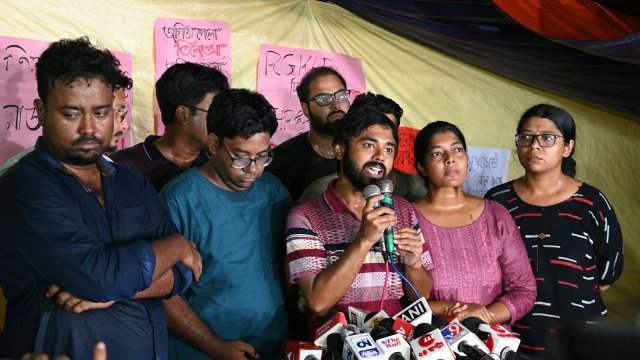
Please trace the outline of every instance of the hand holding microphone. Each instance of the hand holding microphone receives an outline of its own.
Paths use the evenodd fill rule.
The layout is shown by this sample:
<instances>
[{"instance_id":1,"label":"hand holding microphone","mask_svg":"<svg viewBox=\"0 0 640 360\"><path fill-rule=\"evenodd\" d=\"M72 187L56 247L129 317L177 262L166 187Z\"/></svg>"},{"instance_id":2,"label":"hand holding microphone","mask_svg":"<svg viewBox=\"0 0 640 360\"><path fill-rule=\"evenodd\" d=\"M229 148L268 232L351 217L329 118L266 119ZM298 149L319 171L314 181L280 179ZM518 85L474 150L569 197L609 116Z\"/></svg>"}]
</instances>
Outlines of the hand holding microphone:
<instances>
[{"instance_id":1,"label":"hand holding microphone","mask_svg":"<svg viewBox=\"0 0 640 360\"><path fill-rule=\"evenodd\" d=\"M402 258L406 267L419 268L422 266L420 259L423 249L423 240L416 230L411 227L396 229L392 226L388 226L384 231L383 236L384 248L388 255L392 254L397 245L398 253ZM393 190L393 182L387 178L376 181L376 185L384 197L379 202L381 208L389 208L395 215L395 209L392 196Z\"/></svg>"},{"instance_id":2,"label":"hand holding microphone","mask_svg":"<svg viewBox=\"0 0 640 360\"><path fill-rule=\"evenodd\" d=\"M385 206L380 206L380 201L384 199L380 192L380 189L375 185L368 185L363 192L366 202L365 206L362 213L362 223L358 235L369 247L379 241L383 235L385 230L393 227L396 222L396 218L393 209Z\"/></svg>"}]
</instances>

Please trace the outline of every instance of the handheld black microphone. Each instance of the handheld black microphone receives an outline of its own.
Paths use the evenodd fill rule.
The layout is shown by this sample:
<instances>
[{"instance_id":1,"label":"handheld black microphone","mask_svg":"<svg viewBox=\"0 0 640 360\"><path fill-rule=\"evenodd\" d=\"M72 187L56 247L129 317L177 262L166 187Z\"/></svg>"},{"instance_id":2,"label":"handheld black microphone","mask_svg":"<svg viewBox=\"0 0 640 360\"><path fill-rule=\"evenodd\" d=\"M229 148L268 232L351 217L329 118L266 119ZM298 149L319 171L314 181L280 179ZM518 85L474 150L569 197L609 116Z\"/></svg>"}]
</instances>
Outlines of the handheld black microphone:
<instances>
[{"instance_id":1,"label":"handheld black microphone","mask_svg":"<svg viewBox=\"0 0 640 360\"><path fill-rule=\"evenodd\" d=\"M440 331L455 354L463 356L467 356L471 360L488 360L492 359L489 350L483 342L473 333L456 320Z\"/></svg>"},{"instance_id":2,"label":"handheld black microphone","mask_svg":"<svg viewBox=\"0 0 640 360\"><path fill-rule=\"evenodd\" d=\"M381 193L384 197L381 201L380 205L392 209L395 214L395 209L393 203L392 197L393 189L393 182L387 178L383 178L375 182L379 188ZM384 232L384 239L386 247L387 254L389 255L393 254L394 250L394 242L393 227L388 227Z\"/></svg>"},{"instance_id":3,"label":"handheld black microphone","mask_svg":"<svg viewBox=\"0 0 640 360\"><path fill-rule=\"evenodd\" d=\"M400 305L403 307L401 308L406 308L410 306L414 301L409 296L405 294L406 295L401 295L403 296L399 299Z\"/></svg>"},{"instance_id":4,"label":"handheld black microphone","mask_svg":"<svg viewBox=\"0 0 640 360\"><path fill-rule=\"evenodd\" d=\"M383 318L378 324L378 326L380 326L388 330L393 331L392 326L393 328L394 322L395 321L391 318Z\"/></svg>"},{"instance_id":5,"label":"handheld black microphone","mask_svg":"<svg viewBox=\"0 0 640 360\"><path fill-rule=\"evenodd\" d=\"M370 184L365 187L363 191L363 195L365 200L367 200L372 197L378 195L382 195L381 190L378 186L374 184ZM385 239L384 234L378 242L381 251L384 255L385 263L387 260L387 251ZM381 202L379 201L374 204L374 209L381 206Z\"/></svg>"},{"instance_id":6,"label":"handheld black microphone","mask_svg":"<svg viewBox=\"0 0 640 360\"><path fill-rule=\"evenodd\" d=\"M420 323L415 329L414 338L410 343L411 350L413 355L412 359L421 360L431 360L435 359L442 360L455 360L455 357L451 349L447 343L439 329L432 325L427 323Z\"/></svg>"},{"instance_id":7,"label":"handheld black microphone","mask_svg":"<svg viewBox=\"0 0 640 360\"><path fill-rule=\"evenodd\" d=\"M371 332L372 337L381 350L385 360L389 360L393 359L400 360L409 360L411 353L411 348L402 335L397 334L392 331L381 326L376 326Z\"/></svg>"},{"instance_id":8,"label":"handheld black microphone","mask_svg":"<svg viewBox=\"0 0 640 360\"><path fill-rule=\"evenodd\" d=\"M484 352L477 347L470 345L467 341L462 341L458 344L457 348L467 357L472 360L494 360L490 354Z\"/></svg>"},{"instance_id":9,"label":"handheld black microphone","mask_svg":"<svg viewBox=\"0 0 640 360\"><path fill-rule=\"evenodd\" d=\"M344 343L342 337L340 333L333 333L328 336L327 341L327 350L323 356L323 360L342 360L342 354Z\"/></svg>"},{"instance_id":10,"label":"handheld black microphone","mask_svg":"<svg viewBox=\"0 0 640 360\"><path fill-rule=\"evenodd\" d=\"M491 354L497 355L502 360L516 360L520 358L516 352L518 349L520 341L516 336L500 325L489 325L480 319L474 317L470 317L461 322L463 325L472 332L476 334L486 345L489 349Z\"/></svg>"},{"instance_id":11,"label":"handheld black microphone","mask_svg":"<svg viewBox=\"0 0 640 360\"><path fill-rule=\"evenodd\" d=\"M440 329L444 329L449 324L445 319L434 313L432 316L431 320L431 324L437 328Z\"/></svg>"}]
</instances>

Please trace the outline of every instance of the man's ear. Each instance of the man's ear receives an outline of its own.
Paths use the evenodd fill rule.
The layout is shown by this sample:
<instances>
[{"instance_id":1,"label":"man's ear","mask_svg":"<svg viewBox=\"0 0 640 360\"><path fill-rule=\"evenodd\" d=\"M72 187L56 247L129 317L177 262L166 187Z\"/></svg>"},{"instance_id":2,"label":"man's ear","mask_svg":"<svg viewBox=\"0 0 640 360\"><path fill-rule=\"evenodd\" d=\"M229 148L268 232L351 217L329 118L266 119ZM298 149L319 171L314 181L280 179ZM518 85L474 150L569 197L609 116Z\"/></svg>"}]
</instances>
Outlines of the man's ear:
<instances>
[{"instance_id":1,"label":"man's ear","mask_svg":"<svg viewBox=\"0 0 640 360\"><path fill-rule=\"evenodd\" d=\"M301 102L301 107L304 114L307 118L308 119L310 119L309 114L309 107L307 103Z\"/></svg>"},{"instance_id":2,"label":"man's ear","mask_svg":"<svg viewBox=\"0 0 640 360\"><path fill-rule=\"evenodd\" d=\"M340 144L333 144L335 157L337 160L342 160L344 157L346 149L344 145Z\"/></svg>"},{"instance_id":3,"label":"man's ear","mask_svg":"<svg viewBox=\"0 0 640 360\"><path fill-rule=\"evenodd\" d=\"M219 138L213 133L209 133L208 136L208 146L209 154L210 152L212 158L216 156L219 145Z\"/></svg>"},{"instance_id":4,"label":"man's ear","mask_svg":"<svg viewBox=\"0 0 640 360\"><path fill-rule=\"evenodd\" d=\"M192 112L188 107L181 105L176 108L174 116L175 117L174 121L183 125L188 124L192 116Z\"/></svg>"},{"instance_id":5,"label":"man's ear","mask_svg":"<svg viewBox=\"0 0 640 360\"><path fill-rule=\"evenodd\" d=\"M41 128L44 124L46 116L46 106L42 100L38 98L34 99L33 104L37 112L38 120L38 124L39 124Z\"/></svg>"}]
</instances>

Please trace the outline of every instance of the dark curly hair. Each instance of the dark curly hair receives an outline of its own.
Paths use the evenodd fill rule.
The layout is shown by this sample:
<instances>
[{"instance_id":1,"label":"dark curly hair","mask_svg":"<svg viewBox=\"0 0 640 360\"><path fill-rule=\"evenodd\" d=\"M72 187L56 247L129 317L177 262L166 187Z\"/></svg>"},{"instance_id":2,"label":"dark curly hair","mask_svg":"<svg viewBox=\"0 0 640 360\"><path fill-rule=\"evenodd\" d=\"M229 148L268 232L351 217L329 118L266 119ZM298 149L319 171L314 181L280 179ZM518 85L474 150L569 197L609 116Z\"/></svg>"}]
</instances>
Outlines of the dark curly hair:
<instances>
[{"instance_id":1,"label":"dark curly hair","mask_svg":"<svg viewBox=\"0 0 640 360\"><path fill-rule=\"evenodd\" d=\"M99 49L93 46L87 37L81 37L77 39L65 39L52 43L41 55L36 65L36 75L38 94L42 102L46 104L50 90L55 87L55 81L61 81L67 86L80 78L87 80L99 78L112 88L131 88L132 80L119 69L120 61L109 51Z\"/></svg>"},{"instance_id":2,"label":"dark curly hair","mask_svg":"<svg viewBox=\"0 0 640 360\"><path fill-rule=\"evenodd\" d=\"M316 79L323 76L332 75L336 76L341 81L342 85L346 88L346 82L344 78L338 71L331 67L325 67L317 67L312 69L303 77L296 90L299 98L300 102L305 103L309 103L310 87L312 82Z\"/></svg>"},{"instance_id":3,"label":"dark curly hair","mask_svg":"<svg viewBox=\"0 0 640 360\"><path fill-rule=\"evenodd\" d=\"M387 114L393 114L397 121L397 126L400 126L401 118L403 115L403 109L395 101L380 94L375 94L370 92L366 92L368 93L358 95L354 100L350 107L350 111L355 108L368 104L377 107L382 113Z\"/></svg>"},{"instance_id":4,"label":"dark curly hair","mask_svg":"<svg viewBox=\"0 0 640 360\"><path fill-rule=\"evenodd\" d=\"M217 93L221 91L229 89L228 79L219 70L195 63L186 62L173 65L165 71L156 83L156 96L160 110L162 114L162 122L166 125L171 124L175 117L175 112L178 106L186 106L194 113L196 105L202 101L208 93Z\"/></svg>"},{"instance_id":5,"label":"dark curly hair","mask_svg":"<svg viewBox=\"0 0 640 360\"><path fill-rule=\"evenodd\" d=\"M278 125L274 109L264 96L256 92L244 89L230 89L220 93L215 97L208 110L207 119L207 127L208 133L214 133L221 141L225 138L231 139L238 136L246 139L258 133L267 132L271 135L275 133Z\"/></svg>"},{"instance_id":6,"label":"dark curly hair","mask_svg":"<svg viewBox=\"0 0 640 360\"><path fill-rule=\"evenodd\" d=\"M336 122L336 129L333 140L333 144L337 144L344 145L347 149L351 140L356 137L368 128L375 125L381 125L390 129L396 144L396 150L399 142L398 130L394 123L382 112L375 106L370 104L366 104L355 109L351 108L345 117Z\"/></svg>"}]
</instances>

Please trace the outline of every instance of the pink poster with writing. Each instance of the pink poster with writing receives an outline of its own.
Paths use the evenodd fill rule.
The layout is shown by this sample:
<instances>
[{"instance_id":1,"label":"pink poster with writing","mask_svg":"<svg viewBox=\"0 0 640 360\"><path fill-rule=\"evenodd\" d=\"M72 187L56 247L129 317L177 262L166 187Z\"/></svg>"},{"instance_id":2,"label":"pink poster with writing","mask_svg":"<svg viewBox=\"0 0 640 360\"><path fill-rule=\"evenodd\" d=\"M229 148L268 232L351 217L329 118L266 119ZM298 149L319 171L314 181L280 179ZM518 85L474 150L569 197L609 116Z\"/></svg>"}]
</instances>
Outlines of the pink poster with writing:
<instances>
[{"instance_id":1,"label":"pink poster with writing","mask_svg":"<svg viewBox=\"0 0 640 360\"><path fill-rule=\"evenodd\" d=\"M193 62L217 69L226 75L231 85L232 64L231 59L231 37L230 26L225 22L219 21L165 18L160 18L155 21L154 30L155 54L155 76L156 82L166 69L177 63ZM156 106L156 134L164 134L164 125L161 120L159 109Z\"/></svg>"},{"instance_id":2,"label":"pink poster with writing","mask_svg":"<svg viewBox=\"0 0 640 360\"><path fill-rule=\"evenodd\" d=\"M41 132L33 102L38 97L35 73L35 65L41 54L51 43L43 41L5 36L0 36L0 148L0 164L27 148L34 146L37 139ZM112 52L120 60L122 69L131 77L132 70L131 55L126 53ZM127 95L127 107L129 111L127 122L131 123L132 94ZM130 145L130 132L124 136L119 145L121 147Z\"/></svg>"},{"instance_id":3,"label":"pink poster with writing","mask_svg":"<svg viewBox=\"0 0 640 360\"><path fill-rule=\"evenodd\" d=\"M265 44L261 44L258 67L257 91L264 95L275 108L279 126L277 131L270 141L277 145L296 135L309 129L308 119L303 114L296 90L299 83L306 73L314 67L331 66L344 76L347 84L347 88L351 90L351 99L360 94L366 92L365 78L362 66L362 59L353 58L340 53L294 48Z\"/></svg>"}]
</instances>

